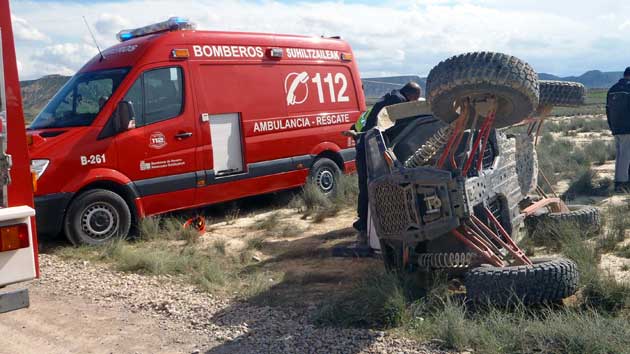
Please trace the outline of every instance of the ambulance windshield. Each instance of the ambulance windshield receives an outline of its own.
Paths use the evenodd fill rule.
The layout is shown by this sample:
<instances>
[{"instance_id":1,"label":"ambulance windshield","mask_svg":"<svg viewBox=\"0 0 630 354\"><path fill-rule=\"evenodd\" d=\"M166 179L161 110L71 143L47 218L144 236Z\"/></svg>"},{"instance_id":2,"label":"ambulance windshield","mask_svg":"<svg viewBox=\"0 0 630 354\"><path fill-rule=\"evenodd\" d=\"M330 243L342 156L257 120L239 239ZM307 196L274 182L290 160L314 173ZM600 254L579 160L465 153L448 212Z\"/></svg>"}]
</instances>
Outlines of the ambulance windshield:
<instances>
[{"instance_id":1,"label":"ambulance windshield","mask_svg":"<svg viewBox=\"0 0 630 354\"><path fill-rule=\"evenodd\" d=\"M128 68L112 69L75 74L56 94L30 125L29 129L57 128L79 126L89 126L93 121L122 81L128 72Z\"/></svg>"}]
</instances>

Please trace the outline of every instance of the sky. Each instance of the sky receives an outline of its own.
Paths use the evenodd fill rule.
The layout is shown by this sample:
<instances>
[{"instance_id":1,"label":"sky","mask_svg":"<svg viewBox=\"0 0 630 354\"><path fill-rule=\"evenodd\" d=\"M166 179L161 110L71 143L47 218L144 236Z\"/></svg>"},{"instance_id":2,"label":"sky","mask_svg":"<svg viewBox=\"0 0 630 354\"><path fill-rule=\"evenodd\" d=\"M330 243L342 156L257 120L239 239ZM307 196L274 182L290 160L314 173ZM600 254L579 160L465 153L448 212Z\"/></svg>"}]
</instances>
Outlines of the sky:
<instances>
[{"instance_id":1,"label":"sky","mask_svg":"<svg viewBox=\"0 0 630 354\"><path fill-rule=\"evenodd\" d=\"M51 74L71 75L98 52L81 17L86 17L101 48L116 44L115 34L122 29L133 28L165 20L172 16L187 17L197 24L197 29L298 34L318 36L340 36L352 45L362 76L385 76L403 74L427 75L431 68L448 57L469 51L497 51L514 55L530 63L537 71L561 75L579 75L588 70L621 71L630 64L630 1L608 0L591 1L569 0L490 0L336 1L202 0L190 1L132 0L48 1L11 0L11 7L21 79L31 79Z\"/></svg>"}]
</instances>

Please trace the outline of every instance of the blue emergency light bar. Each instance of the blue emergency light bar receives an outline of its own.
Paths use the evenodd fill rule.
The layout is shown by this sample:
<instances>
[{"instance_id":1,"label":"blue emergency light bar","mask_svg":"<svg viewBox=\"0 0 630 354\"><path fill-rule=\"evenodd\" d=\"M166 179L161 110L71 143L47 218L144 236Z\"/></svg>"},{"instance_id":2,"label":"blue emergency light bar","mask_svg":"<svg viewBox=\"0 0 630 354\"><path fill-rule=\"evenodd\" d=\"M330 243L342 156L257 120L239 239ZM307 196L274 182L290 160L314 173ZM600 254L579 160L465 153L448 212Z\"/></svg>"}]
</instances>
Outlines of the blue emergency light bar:
<instances>
[{"instance_id":1,"label":"blue emergency light bar","mask_svg":"<svg viewBox=\"0 0 630 354\"><path fill-rule=\"evenodd\" d=\"M169 31L178 30L194 30L197 26L186 18L178 17L172 17L165 21L157 23L134 29L122 30L116 36L119 41L122 42L135 38L152 34Z\"/></svg>"}]
</instances>

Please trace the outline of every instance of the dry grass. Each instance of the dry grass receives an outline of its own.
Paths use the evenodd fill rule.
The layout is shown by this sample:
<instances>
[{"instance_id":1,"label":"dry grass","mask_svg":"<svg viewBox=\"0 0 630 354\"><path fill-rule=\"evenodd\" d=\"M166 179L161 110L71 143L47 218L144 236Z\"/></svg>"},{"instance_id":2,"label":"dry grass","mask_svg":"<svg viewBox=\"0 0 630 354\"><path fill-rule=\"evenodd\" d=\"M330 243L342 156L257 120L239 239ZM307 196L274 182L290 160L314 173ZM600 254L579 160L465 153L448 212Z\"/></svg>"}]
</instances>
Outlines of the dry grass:
<instances>
[{"instance_id":1,"label":"dry grass","mask_svg":"<svg viewBox=\"0 0 630 354\"><path fill-rule=\"evenodd\" d=\"M226 225L234 225L240 216L240 209L236 204L232 204L232 205L228 211L225 216L225 221Z\"/></svg>"},{"instance_id":2,"label":"dry grass","mask_svg":"<svg viewBox=\"0 0 630 354\"><path fill-rule=\"evenodd\" d=\"M358 183L356 175L341 175L336 190L332 195L324 195L315 184L308 183L303 187L302 192L291 201L290 206L302 213L304 218L312 218L315 223L320 223L329 218L337 215L343 208L352 207L356 204L358 193Z\"/></svg>"},{"instance_id":3,"label":"dry grass","mask_svg":"<svg viewBox=\"0 0 630 354\"><path fill-rule=\"evenodd\" d=\"M60 248L56 253L64 257L79 259L86 259L103 262L110 265L114 270L150 275L170 275L182 277L203 290L211 292L223 292L231 294L253 294L249 283L260 276L258 271L242 272L253 263L249 249L235 255L228 252L225 239L217 239L208 245L202 245L199 241L199 234L197 230L184 228L181 221L173 218L146 218L139 223L139 238L131 242L119 239L98 247ZM263 245L262 239L251 239L246 245L252 249L261 249Z\"/></svg>"},{"instance_id":4,"label":"dry grass","mask_svg":"<svg viewBox=\"0 0 630 354\"><path fill-rule=\"evenodd\" d=\"M519 303L507 308L491 306L471 307L461 294L449 291L443 279L437 276L434 284L419 298L407 286L415 283L402 281L397 277L376 272L370 275L346 296L340 295L322 307L317 319L321 325L397 328L407 336L423 342L430 341L445 350L465 351L483 353L625 353L630 346L630 285L619 283L598 268L600 256L604 249L600 241L584 240L582 230L568 226L561 230L556 230L555 240L552 244L555 252L575 261L580 271L579 291L577 297L570 304L563 307L528 308ZM630 226L620 215L628 215L628 208L623 205L612 208L605 213L610 232L618 242L618 235ZM595 236L595 240L610 237L603 233Z\"/></svg>"}]
</instances>

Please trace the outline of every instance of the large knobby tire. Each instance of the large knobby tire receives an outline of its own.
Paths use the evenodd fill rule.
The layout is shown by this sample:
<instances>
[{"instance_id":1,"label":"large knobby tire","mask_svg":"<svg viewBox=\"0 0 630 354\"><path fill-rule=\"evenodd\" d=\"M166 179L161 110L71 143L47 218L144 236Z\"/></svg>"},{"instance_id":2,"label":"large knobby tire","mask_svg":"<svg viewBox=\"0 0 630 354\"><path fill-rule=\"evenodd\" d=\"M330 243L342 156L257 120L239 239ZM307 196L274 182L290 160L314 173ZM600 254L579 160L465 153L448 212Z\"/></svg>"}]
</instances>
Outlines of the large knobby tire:
<instances>
[{"instance_id":1,"label":"large knobby tire","mask_svg":"<svg viewBox=\"0 0 630 354\"><path fill-rule=\"evenodd\" d=\"M539 83L540 96L539 94L539 107L556 106L571 107L583 105L585 101L586 89L582 83L562 81L541 80Z\"/></svg>"},{"instance_id":2,"label":"large knobby tire","mask_svg":"<svg viewBox=\"0 0 630 354\"><path fill-rule=\"evenodd\" d=\"M123 238L127 236L129 232L131 224L131 213L127 204L123 198L112 191L100 189L94 189L82 193L72 201L65 216L64 229L67 238L74 245L100 245L111 241L116 238Z\"/></svg>"},{"instance_id":3,"label":"large knobby tire","mask_svg":"<svg viewBox=\"0 0 630 354\"><path fill-rule=\"evenodd\" d=\"M310 170L309 177L310 182L317 186L320 191L326 195L333 195L336 193L341 175L341 170L335 162L327 158L318 158L313 164Z\"/></svg>"},{"instance_id":4,"label":"large knobby tire","mask_svg":"<svg viewBox=\"0 0 630 354\"><path fill-rule=\"evenodd\" d=\"M454 121L458 116L455 105L457 101L466 97L482 97L491 94L496 96L498 100L498 107L494 126L498 128L507 126L520 122L531 114L538 105L539 89L537 75L534 69L528 64L516 57L500 53L484 52L475 52L456 56L443 61L431 70L427 79L427 88L428 100L435 115L448 123Z\"/></svg>"},{"instance_id":5,"label":"large knobby tire","mask_svg":"<svg viewBox=\"0 0 630 354\"><path fill-rule=\"evenodd\" d=\"M487 302L499 305L506 305L521 302L527 305L551 303L557 302L572 295L577 291L579 276L576 264L571 260L560 258L541 258L532 260L533 266L509 266L505 267L483 266L471 269L465 275L464 282L466 287L468 300L483 303Z\"/></svg>"},{"instance_id":6,"label":"large knobby tire","mask_svg":"<svg viewBox=\"0 0 630 354\"><path fill-rule=\"evenodd\" d=\"M554 212L550 213L534 214L526 218L525 221L530 237L536 239L558 230L569 228L580 231L586 236L591 235L600 231L602 226L602 222L600 209L596 207L587 205L568 205L570 212Z\"/></svg>"}]
</instances>

